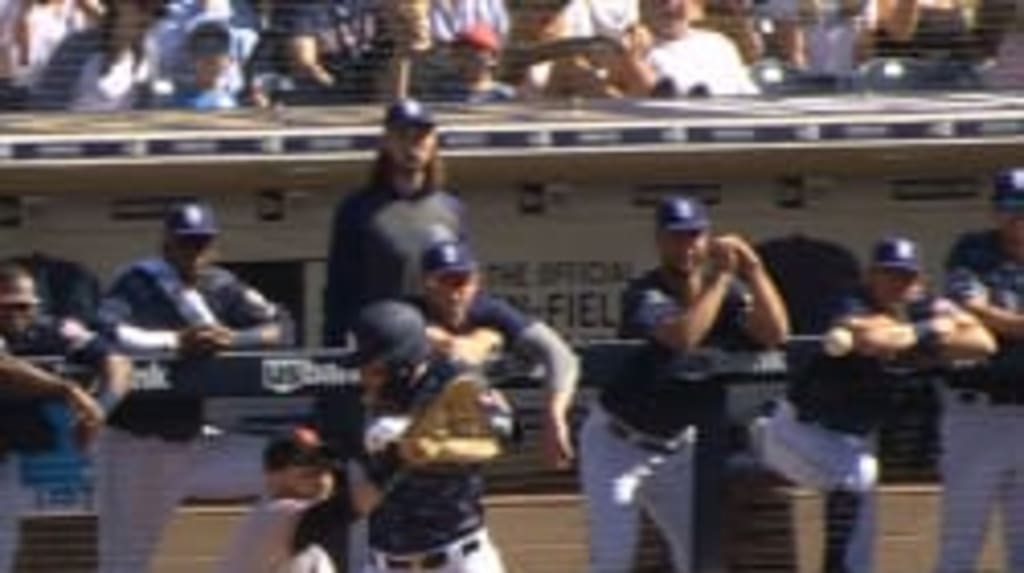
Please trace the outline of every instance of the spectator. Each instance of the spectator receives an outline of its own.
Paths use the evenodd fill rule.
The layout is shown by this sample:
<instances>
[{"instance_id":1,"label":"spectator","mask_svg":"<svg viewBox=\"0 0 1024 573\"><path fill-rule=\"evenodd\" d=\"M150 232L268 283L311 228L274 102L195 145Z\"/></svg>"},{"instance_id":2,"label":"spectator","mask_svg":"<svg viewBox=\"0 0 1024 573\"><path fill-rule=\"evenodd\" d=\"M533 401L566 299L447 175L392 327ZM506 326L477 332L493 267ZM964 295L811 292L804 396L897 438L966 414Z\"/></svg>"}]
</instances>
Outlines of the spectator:
<instances>
[{"instance_id":1,"label":"spectator","mask_svg":"<svg viewBox=\"0 0 1024 573\"><path fill-rule=\"evenodd\" d=\"M212 22L217 22L229 32L231 63L219 81L223 89L238 99L246 88L245 66L253 54L259 41L258 24L255 12L244 3L237 0L183 0L169 5L166 15L157 22L152 33L152 39L156 53L155 76L172 84L174 94L182 89L191 90L195 77L194 54L190 49L190 38L198 28Z\"/></svg>"},{"instance_id":2,"label":"spectator","mask_svg":"<svg viewBox=\"0 0 1024 573\"><path fill-rule=\"evenodd\" d=\"M175 87L174 100L175 107L179 107L198 110L215 110L232 109L238 107L241 85L233 81L234 72L241 70L240 62L232 49L232 33L226 22L211 20L198 24L190 34L186 48L191 59L188 65L192 72L192 76L181 80Z\"/></svg>"},{"instance_id":3,"label":"spectator","mask_svg":"<svg viewBox=\"0 0 1024 573\"><path fill-rule=\"evenodd\" d=\"M776 23L781 44L783 59L796 68L818 75L849 76L866 56L876 26L877 14L877 0L844 0L838 3L801 0L771 0L766 10Z\"/></svg>"},{"instance_id":4,"label":"spectator","mask_svg":"<svg viewBox=\"0 0 1024 573\"><path fill-rule=\"evenodd\" d=\"M15 33L16 81L21 85L31 88L62 41L73 33L87 28L101 18L104 11L103 4L95 0L22 0Z\"/></svg>"},{"instance_id":5,"label":"spectator","mask_svg":"<svg viewBox=\"0 0 1024 573\"><path fill-rule=\"evenodd\" d=\"M128 395L114 412L102 438L97 458L97 486L99 571L103 573L137 573L149 570L163 530L186 493L233 495L250 495L258 491L258 454L264 440L249 436L202 436L203 402L196 396ZM210 205L191 202L174 206L165 220L161 256L135 261L116 277L100 306L99 317L107 335L125 349L135 353L172 352L187 358L209 356L228 349L255 349L287 345L292 339L290 320L282 310L226 270L215 265L215 244L219 231Z\"/></svg>"},{"instance_id":6,"label":"spectator","mask_svg":"<svg viewBox=\"0 0 1024 573\"><path fill-rule=\"evenodd\" d=\"M997 89L1015 89L1024 87L1024 6L1019 6L1015 2L1003 0L986 0L981 3L976 22L976 31L981 39L987 61L983 76L986 87Z\"/></svg>"},{"instance_id":7,"label":"spectator","mask_svg":"<svg viewBox=\"0 0 1024 573\"><path fill-rule=\"evenodd\" d=\"M254 100L262 106L276 100L288 104L322 104L365 99L376 91L377 72L380 66L378 49L372 45L371 7L354 2L346 7L336 6L331 0L297 0L293 2L273 2L262 7L265 23L252 70Z\"/></svg>"},{"instance_id":8,"label":"spectator","mask_svg":"<svg viewBox=\"0 0 1024 573\"><path fill-rule=\"evenodd\" d=\"M500 39L508 38L510 20L504 0L431 0L430 11L430 21L433 39L437 44L447 44L453 42L461 32L481 24L490 27Z\"/></svg>"},{"instance_id":9,"label":"spectator","mask_svg":"<svg viewBox=\"0 0 1024 573\"><path fill-rule=\"evenodd\" d=\"M161 6L159 0L126 0L110 3L98 27L76 33L66 38L61 44L31 91L31 106L43 109L69 109L87 111L112 111L129 109L147 104L152 77L152 55L146 44L147 33Z\"/></svg>"},{"instance_id":10,"label":"spectator","mask_svg":"<svg viewBox=\"0 0 1024 573\"><path fill-rule=\"evenodd\" d=\"M333 573L335 569L319 546L312 545L298 552L293 550L293 543L304 514L330 494L333 488L332 461L331 456L313 429L299 427L270 442L263 452L265 490L261 499L249 512L235 530L224 559L218 571L222 573Z\"/></svg>"},{"instance_id":11,"label":"spectator","mask_svg":"<svg viewBox=\"0 0 1024 573\"><path fill-rule=\"evenodd\" d=\"M719 95L752 95L758 91L735 45L721 33L695 28L693 23L703 16L703 0L641 0L642 25L631 28L622 40L624 53L620 74L626 93L638 96L647 96L659 92L676 95L700 96Z\"/></svg>"},{"instance_id":12,"label":"spectator","mask_svg":"<svg viewBox=\"0 0 1024 573\"><path fill-rule=\"evenodd\" d=\"M639 7L638 0L570 0L566 9L566 16L568 27L568 35L572 37L586 37L601 36L614 39L618 39L628 30L639 22Z\"/></svg>"},{"instance_id":13,"label":"spectator","mask_svg":"<svg viewBox=\"0 0 1024 573\"><path fill-rule=\"evenodd\" d=\"M873 54L880 57L914 58L955 62L970 62L978 57L978 45L970 21L970 7L965 0L877 0L878 23L872 50Z\"/></svg>"},{"instance_id":14,"label":"spectator","mask_svg":"<svg viewBox=\"0 0 1024 573\"><path fill-rule=\"evenodd\" d=\"M617 48L614 40L601 36L571 37L566 0L524 0L512 13L513 23L510 42L502 55L503 77L516 87L517 96L525 99L579 97L605 97L622 95L609 81L604 69L609 65L608 56L617 57Z\"/></svg>"},{"instance_id":15,"label":"spectator","mask_svg":"<svg viewBox=\"0 0 1024 573\"><path fill-rule=\"evenodd\" d=\"M496 32L485 24L476 24L458 33L450 48L450 59L455 76L445 95L445 99L474 104L506 102L515 99L516 95L514 88L497 80L495 76L501 50L501 41Z\"/></svg>"}]
</instances>

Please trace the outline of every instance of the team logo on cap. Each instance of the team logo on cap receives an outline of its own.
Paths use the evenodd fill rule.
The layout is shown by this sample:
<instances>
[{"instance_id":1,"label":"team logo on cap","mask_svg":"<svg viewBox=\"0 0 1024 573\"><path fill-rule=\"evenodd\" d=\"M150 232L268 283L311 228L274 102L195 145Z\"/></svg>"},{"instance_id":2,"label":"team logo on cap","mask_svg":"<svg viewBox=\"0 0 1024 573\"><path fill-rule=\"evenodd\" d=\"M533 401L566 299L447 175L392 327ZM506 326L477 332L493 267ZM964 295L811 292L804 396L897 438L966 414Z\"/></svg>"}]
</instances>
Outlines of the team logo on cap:
<instances>
[{"instance_id":1,"label":"team logo on cap","mask_svg":"<svg viewBox=\"0 0 1024 573\"><path fill-rule=\"evenodd\" d=\"M187 205L183 211L183 218L186 224L192 227L200 225L203 219L203 214L200 208L196 205Z\"/></svg>"},{"instance_id":2,"label":"team logo on cap","mask_svg":"<svg viewBox=\"0 0 1024 573\"><path fill-rule=\"evenodd\" d=\"M689 201L681 200L673 203L673 209L675 212L676 216L682 219L687 219L694 216L694 212L693 205Z\"/></svg>"},{"instance_id":3,"label":"team logo on cap","mask_svg":"<svg viewBox=\"0 0 1024 573\"><path fill-rule=\"evenodd\" d=\"M912 242L905 240L897 240L894 245L894 254L897 259L902 260L908 260L916 258L916 250L915 246Z\"/></svg>"},{"instance_id":4,"label":"team logo on cap","mask_svg":"<svg viewBox=\"0 0 1024 573\"><path fill-rule=\"evenodd\" d=\"M442 261L447 264L454 264L458 262L459 254L458 247L454 244L447 244L442 247L440 254Z\"/></svg>"},{"instance_id":5,"label":"team logo on cap","mask_svg":"<svg viewBox=\"0 0 1024 573\"><path fill-rule=\"evenodd\" d=\"M1011 174L1011 183L1014 189L1019 190L1024 190L1024 169L1014 169Z\"/></svg>"}]
</instances>

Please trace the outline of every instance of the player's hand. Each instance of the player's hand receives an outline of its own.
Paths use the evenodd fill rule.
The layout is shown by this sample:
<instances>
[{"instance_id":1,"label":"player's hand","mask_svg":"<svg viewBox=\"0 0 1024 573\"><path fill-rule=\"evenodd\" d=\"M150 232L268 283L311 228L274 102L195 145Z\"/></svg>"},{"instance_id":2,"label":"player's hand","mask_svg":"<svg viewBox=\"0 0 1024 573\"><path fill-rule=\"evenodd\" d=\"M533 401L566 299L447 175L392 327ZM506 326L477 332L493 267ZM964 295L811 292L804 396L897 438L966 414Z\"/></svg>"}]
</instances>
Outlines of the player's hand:
<instances>
[{"instance_id":1,"label":"player's hand","mask_svg":"<svg viewBox=\"0 0 1024 573\"><path fill-rule=\"evenodd\" d=\"M762 268L762 262L760 257L754 248L744 239L738 235L732 234L717 236L717 241L729 248L735 255L737 262L737 270L743 277L748 277Z\"/></svg>"},{"instance_id":2,"label":"player's hand","mask_svg":"<svg viewBox=\"0 0 1024 573\"><path fill-rule=\"evenodd\" d=\"M548 413L543 428L543 455L549 466L558 469L568 469L575 457L575 451L571 440L569 426L565 416L554 413Z\"/></svg>"},{"instance_id":3,"label":"player's hand","mask_svg":"<svg viewBox=\"0 0 1024 573\"><path fill-rule=\"evenodd\" d=\"M95 440L103 425L105 417L105 413L97 401L83 389L73 382L68 382L65 391L65 399L74 417L76 439L80 447L85 448Z\"/></svg>"},{"instance_id":4,"label":"player's hand","mask_svg":"<svg viewBox=\"0 0 1024 573\"><path fill-rule=\"evenodd\" d=\"M708 249L709 260L716 274L735 274L739 268L740 260L739 254L733 240L729 240L729 236L723 237L715 237L711 239Z\"/></svg>"},{"instance_id":5,"label":"player's hand","mask_svg":"<svg viewBox=\"0 0 1024 573\"><path fill-rule=\"evenodd\" d=\"M188 356L197 356L206 355L229 348L233 340L233 333L230 329L217 325L210 326L197 326L187 328L179 333L179 349L182 354Z\"/></svg>"},{"instance_id":6,"label":"player's hand","mask_svg":"<svg viewBox=\"0 0 1024 573\"><path fill-rule=\"evenodd\" d=\"M653 36L650 31L646 26L639 24L635 24L626 28L619 40L622 52L628 57L636 59L641 59L645 58L652 48L654 44Z\"/></svg>"}]
</instances>

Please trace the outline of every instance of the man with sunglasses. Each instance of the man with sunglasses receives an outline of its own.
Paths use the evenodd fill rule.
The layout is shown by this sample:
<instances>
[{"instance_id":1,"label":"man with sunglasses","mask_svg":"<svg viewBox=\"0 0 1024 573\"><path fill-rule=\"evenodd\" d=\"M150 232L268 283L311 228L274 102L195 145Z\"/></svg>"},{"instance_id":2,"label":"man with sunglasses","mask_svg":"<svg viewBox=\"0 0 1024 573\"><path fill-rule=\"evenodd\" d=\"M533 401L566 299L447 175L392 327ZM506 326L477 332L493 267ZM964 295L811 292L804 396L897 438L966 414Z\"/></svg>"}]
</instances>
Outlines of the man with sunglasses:
<instances>
[{"instance_id":1,"label":"man with sunglasses","mask_svg":"<svg viewBox=\"0 0 1024 573\"><path fill-rule=\"evenodd\" d=\"M826 338L825 356L818 356L793 375L786 397L775 402L772 415L754 420L752 439L755 454L770 468L798 484L824 491L826 531L823 569L824 573L866 573L873 570L875 507L874 495L880 471L871 436L888 416L896 415L893 385L899 381L886 374L886 368L895 365L911 369L939 365L954 359L981 359L995 352L996 341L978 320L951 301L928 293L917 243L902 237L888 237L875 243L862 288L838 301Z\"/></svg>"},{"instance_id":2,"label":"man with sunglasses","mask_svg":"<svg viewBox=\"0 0 1024 573\"><path fill-rule=\"evenodd\" d=\"M703 204L694 198L672 195L657 205L655 238L661 264L631 282L623 296L620 335L642 342L619 373L602 388L597 402L592 407L580 434L580 465L590 531L590 573L624 573L631 571L640 530L640 508L648 512L670 546L674 570L680 573L693 571L692 533L694 458L698 423L708 411L724 408L725 390L720 383L685 382L672 376L670 371L677 358L701 349L742 350L777 346L786 339L790 327L782 300L755 250L738 235L711 235L711 221Z\"/></svg>"},{"instance_id":3,"label":"man with sunglasses","mask_svg":"<svg viewBox=\"0 0 1024 573\"><path fill-rule=\"evenodd\" d=\"M109 386L123 386L129 382L130 365L128 361L113 354L104 340L73 319L57 319L40 313L40 301L32 275L24 268L12 263L2 263L0 267L0 340L4 347L0 359L0 494L0 573L11 573L19 537L18 511L16 506L19 484L16 465L11 457L18 454L47 451L56 445L59 413L51 409L62 402L70 408L74 416L79 446L88 446L102 427L104 411L79 383L13 358L30 356L63 357L86 368L96 374L102 391Z\"/></svg>"},{"instance_id":4,"label":"man with sunglasses","mask_svg":"<svg viewBox=\"0 0 1024 573\"><path fill-rule=\"evenodd\" d=\"M951 296L982 321L995 335L999 343L999 351L992 361L1001 372L989 380L952 380L942 395L942 455L940 468L944 487L941 534L936 569L937 573L957 573L973 570L985 540L990 513L998 507L1002 512L1006 571L1024 571L1024 528L1020 525L1024 511L1024 453L1019 436L1024 429L1024 390L1020 383L1022 372L1019 359L1024 341L1024 168L1001 171L994 179L994 228L966 233L957 239L946 263L948 288Z\"/></svg>"},{"instance_id":5,"label":"man with sunglasses","mask_svg":"<svg viewBox=\"0 0 1024 573\"><path fill-rule=\"evenodd\" d=\"M421 266L424 274L423 295L415 300L428 321L427 335L434 349L457 362L476 367L484 365L500 351L519 353L542 364L549 393L545 409L544 457L552 467L567 468L574 456L568 420L579 374L578 359L567 343L544 322L526 315L508 303L484 292L478 261L467 244L459 241L441 241L424 250Z\"/></svg>"},{"instance_id":6,"label":"man with sunglasses","mask_svg":"<svg viewBox=\"0 0 1024 573\"><path fill-rule=\"evenodd\" d=\"M99 569L101 573L140 573L148 571L163 529L180 501L189 493L207 493L219 488L232 495L259 493L259 455L263 441L244 436L223 436L218 439L200 438L203 421L202 400L197 397L137 394L126 396L110 415L109 424L101 440L98 459ZM138 354L170 353L185 359L208 356L229 349L250 349L280 346L290 342L292 329L286 313L225 269L214 264L216 239L219 233L211 206L202 202L189 202L174 206L165 219L162 256L137 260L119 273L102 302L99 317L106 332L126 351Z\"/></svg>"}]
</instances>

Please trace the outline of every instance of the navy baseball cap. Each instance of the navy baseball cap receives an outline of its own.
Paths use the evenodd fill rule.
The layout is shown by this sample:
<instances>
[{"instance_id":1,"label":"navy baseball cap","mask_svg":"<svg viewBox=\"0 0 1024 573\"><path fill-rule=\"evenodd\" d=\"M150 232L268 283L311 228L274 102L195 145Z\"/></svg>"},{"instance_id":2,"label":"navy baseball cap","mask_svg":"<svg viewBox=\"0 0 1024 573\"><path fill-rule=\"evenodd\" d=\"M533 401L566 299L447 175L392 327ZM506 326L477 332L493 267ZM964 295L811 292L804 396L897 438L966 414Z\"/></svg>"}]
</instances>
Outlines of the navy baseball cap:
<instances>
[{"instance_id":1,"label":"navy baseball cap","mask_svg":"<svg viewBox=\"0 0 1024 573\"><path fill-rule=\"evenodd\" d=\"M917 273L921 272L923 266L918 245L912 240L902 237L888 237L876 243L872 252L871 263L873 267Z\"/></svg>"},{"instance_id":2,"label":"navy baseball cap","mask_svg":"<svg viewBox=\"0 0 1024 573\"><path fill-rule=\"evenodd\" d=\"M678 231L699 231L706 230L711 224L705 207L701 201L693 198L680 196L665 198L659 205L657 211L657 225L659 230Z\"/></svg>"},{"instance_id":3,"label":"navy baseball cap","mask_svg":"<svg viewBox=\"0 0 1024 573\"><path fill-rule=\"evenodd\" d=\"M441 272L449 272L470 273L476 271L479 265L468 245L459 241L443 241L431 245L424 251L421 262L422 271L426 274Z\"/></svg>"},{"instance_id":4,"label":"navy baseball cap","mask_svg":"<svg viewBox=\"0 0 1024 573\"><path fill-rule=\"evenodd\" d=\"M996 174L993 183L994 190L993 203L997 210L1006 211L1015 211L1024 210L1024 168L1016 168L1002 171Z\"/></svg>"},{"instance_id":5,"label":"navy baseball cap","mask_svg":"<svg viewBox=\"0 0 1024 573\"><path fill-rule=\"evenodd\" d=\"M334 463L334 457L319 435L314 429L304 426L293 427L272 439L263 450L263 465L265 470L270 471L281 470L290 467L307 467L330 468Z\"/></svg>"},{"instance_id":6,"label":"navy baseball cap","mask_svg":"<svg viewBox=\"0 0 1024 573\"><path fill-rule=\"evenodd\" d=\"M198 202L189 202L176 205L170 209L165 219L164 226L167 233L179 236L214 236L219 232L212 207L208 203Z\"/></svg>"},{"instance_id":7,"label":"navy baseball cap","mask_svg":"<svg viewBox=\"0 0 1024 573\"><path fill-rule=\"evenodd\" d=\"M200 20L194 23L189 33L187 44L188 48L192 54L199 56L229 54L231 50L232 36L230 26L226 20L209 18Z\"/></svg>"},{"instance_id":8,"label":"navy baseball cap","mask_svg":"<svg viewBox=\"0 0 1024 573\"><path fill-rule=\"evenodd\" d=\"M387 109L385 117L385 127L403 127L410 126L415 127L434 128L436 123L430 110L423 104L417 100L413 99L402 99L391 104Z\"/></svg>"}]
</instances>

